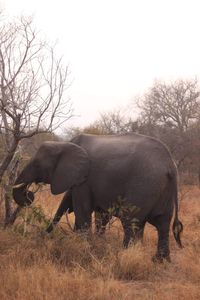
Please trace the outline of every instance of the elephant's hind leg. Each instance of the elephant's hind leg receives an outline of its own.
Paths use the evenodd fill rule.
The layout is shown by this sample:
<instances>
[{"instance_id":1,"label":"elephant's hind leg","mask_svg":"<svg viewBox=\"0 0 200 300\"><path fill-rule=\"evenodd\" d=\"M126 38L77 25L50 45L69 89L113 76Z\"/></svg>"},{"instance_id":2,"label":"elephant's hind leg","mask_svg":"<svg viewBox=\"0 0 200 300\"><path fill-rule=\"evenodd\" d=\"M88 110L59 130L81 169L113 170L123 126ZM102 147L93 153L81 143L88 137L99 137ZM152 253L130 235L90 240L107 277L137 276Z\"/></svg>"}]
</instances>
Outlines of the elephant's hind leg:
<instances>
[{"instance_id":1,"label":"elephant's hind leg","mask_svg":"<svg viewBox=\"0 0 200 300\"><path fill-rule=\"evenodd\" d=\"M127 248L130 242L136 243L138 241L143 239L143 235L144 231L145 222L138 222L140 221L135 222L131 220L123 219L121 219L121 221L124 231L124 236L123 245L126 249Z\"/></svg>"},{"instance_id":2,"label":"elephant's hind leg","mask_svg":"<svg viewBox=\"0 0 200 300\"><path fill-rule=\"evenodd\" d=\"M151 223L156 227L158 234L158 239L157 250L156 254L153 258L153 261L156 262L163 262L164 259L168 261L168 262L172 261L170 259L169 240L169 239L170 219L165 217L166 216L159 216L152 222Z\"/></svg>"}]
</instances>

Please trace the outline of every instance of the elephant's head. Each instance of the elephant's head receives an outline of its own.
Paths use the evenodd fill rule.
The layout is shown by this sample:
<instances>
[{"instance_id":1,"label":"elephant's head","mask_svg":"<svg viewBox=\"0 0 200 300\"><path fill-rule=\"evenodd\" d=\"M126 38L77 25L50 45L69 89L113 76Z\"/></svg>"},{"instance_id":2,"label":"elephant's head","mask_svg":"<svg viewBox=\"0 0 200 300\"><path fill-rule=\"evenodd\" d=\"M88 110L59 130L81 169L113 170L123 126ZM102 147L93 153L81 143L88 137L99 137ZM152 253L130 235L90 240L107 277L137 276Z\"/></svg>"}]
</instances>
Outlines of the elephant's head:
<instances>
[{"instance_id":1,"label":"elephant's head","mask_svg":"<svg viewBox=\"0 0 200 300\"><path fill-rule=\"evenodd\" d=\"M33 202L34 198L34 194L26 188L32 183L43 183L50 184L51 188L51 192L56 195L64 192L68 190L75 185L78 185L85 181L88 175L89 169L89 159L87 154L85 150L79 146L69 142L44 142L38 150L35 155L25 167L20 174L17 179L13 187L13 197L17 204L21 206L25 206L29 205Z\"/></svg>"}]
</instances>

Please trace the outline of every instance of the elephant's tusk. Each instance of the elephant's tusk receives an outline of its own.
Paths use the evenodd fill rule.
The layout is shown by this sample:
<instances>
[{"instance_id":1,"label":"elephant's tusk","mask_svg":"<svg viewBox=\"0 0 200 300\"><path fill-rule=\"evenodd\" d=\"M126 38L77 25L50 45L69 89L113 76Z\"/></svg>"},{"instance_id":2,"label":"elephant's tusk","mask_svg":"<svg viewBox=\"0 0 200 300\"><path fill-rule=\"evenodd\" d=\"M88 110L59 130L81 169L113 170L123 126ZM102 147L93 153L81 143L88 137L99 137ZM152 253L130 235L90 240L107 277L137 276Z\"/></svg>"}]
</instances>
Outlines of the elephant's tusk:
<instances>
[{"instance_id":1,"label":"elephant's tusk","mask_svg":"<svg viewBox=\"0 0 200 300\"><path fill-rule=\"evenodd\" d=\"M21 183L16 185L15 186L14 184L13 189L17 189L27 186L26 190L28 190L28 189L32 184L32 183L28 185L25 183ZM35 193L40 189L43 184L42 183L40 184L36 184L36 190L32 192Z\"/></svg>"},{"instance_id":2,"label":"elephant's tusk","mask_svg":"<svg viewBox=\"0 0 200 300\"><path fill-rule=\"evenodd\" d=\"M36 184L35 185L35 190L31 191L35 194L37 192L39 192L37 191L43 187L44 183L38 183ZM28 187L27 189L33 184L31 183Z\"/></svg>"},{"instance_id":3,"label":"elephant's tusk","mask_svg":"<svg viewBox=\"0 0 200 300\"><path fill-rule=\"evenodd\" d=\"M13 189L17 189L25 186L27 185L24 183L20 183L20 184L15 185L14 184Z\"/></svg>"}]
</instances>

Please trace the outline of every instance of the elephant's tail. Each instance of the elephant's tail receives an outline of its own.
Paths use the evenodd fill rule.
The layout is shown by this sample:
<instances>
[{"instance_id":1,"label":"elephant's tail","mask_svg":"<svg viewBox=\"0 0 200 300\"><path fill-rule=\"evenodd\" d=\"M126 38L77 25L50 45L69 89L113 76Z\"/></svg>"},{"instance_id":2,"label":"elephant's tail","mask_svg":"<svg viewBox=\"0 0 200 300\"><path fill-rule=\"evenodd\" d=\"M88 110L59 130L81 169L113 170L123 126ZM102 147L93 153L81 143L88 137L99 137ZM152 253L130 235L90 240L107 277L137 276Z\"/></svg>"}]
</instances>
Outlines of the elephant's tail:
<instances>
[{"instance_id":1,"label":"elephant's tail","mask_svg":"<svg viewBox=\"0 0 200 300\"><path fill-rule=\"evenodd\" d=\"M180 248L184 248L183 247L180 237L181 233L183 230L183 225L180 221L179 219L175 219L173 223L173 231L174 237L177 243Z\"/></svg>"},{"instance_id":2,"label":"elephant's tail","mask_svg":"<svg viewBox=\"0 0 200 300\"><path fill-rule=\"evenodd\" d=\"M183 225L179 219L178 216L178 212L179 208L178 203L178 198L177 183L177 179L173 180L174 188L174 197L175 215L174 220L172 228L173 228L173 231L174 237L177 243L180 248L184 248L183 247L181 240L181 237L180 237L183 230Z\"/></svg>"}]
</instances>

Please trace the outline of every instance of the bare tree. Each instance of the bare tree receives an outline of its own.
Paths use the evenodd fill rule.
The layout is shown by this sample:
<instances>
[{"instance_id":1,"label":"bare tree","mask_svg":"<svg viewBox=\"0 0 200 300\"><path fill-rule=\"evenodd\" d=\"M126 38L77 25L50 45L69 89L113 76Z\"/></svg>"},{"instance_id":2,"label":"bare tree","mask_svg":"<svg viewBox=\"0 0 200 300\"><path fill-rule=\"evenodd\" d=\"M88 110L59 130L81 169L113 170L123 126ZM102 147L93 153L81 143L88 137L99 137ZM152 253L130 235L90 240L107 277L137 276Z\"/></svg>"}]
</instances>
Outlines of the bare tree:
<instances>
[{"instance_id":1,"label":"bare tree","mask_svg":"<svg viewBox=\"0 0 200 300\"><path fill-rule=\"evenodd\" d=\"M130 117L128 117L124 114L123 113L121 109L118 109L113 111L105 113L101 113L100 116L99 120L97 122L98 125L104 133L109 134L121 134L133 131L133 130L132 126L134 122L132 121Z\"/></svg>"},{"instance_id":2,"label":"bare tree","mask_svg":"<svg viewBox=\"0 0 200 300\"><path fill-rule=\"evenodd\" d=\"M139 107L142 112L142 118L147 124L158 125L166 124L172 128L177 128L180 134L184 133L193 123L199 119L200 113L200 91L197 79L191 80L182 80L182 79L168 84L163 82L157 81L154 84L144 96L139 99Z\"/></svg>"},{"instance_id":3,"label":"bare tree","mask_svg":"<svg viewBox=\"0 0 200 300\"><path fill-rule=\"evenodd\" d=\"M65 92L68 85L66 84L68 73L68 67L63 67L62 58L56 59L55 54L55 49L48 46L46 43L39 40L37 32L33 29L32 20L22 18L19 20L2 26L0 33L0 123L1 134L4 136L4 140L7 152L0 166L0 181L13 156L20 140L27 138L39 133L52 131L59 127L61 123L70 117L72 112L70 100L65 96Z\"/></svg>"},{"instance_id":4,"label":"bare tree","mask_svg":"<svg viewBox=\"0 0 200 300\"><path fill-rule=\"evenodd\" d=\"M122 109L115 109L115 110L108 112L101 113L99 118L98 119L87 126L82 128L78 127L71 127L66 128L65 133L66 139L70 140L70 139L79 134L82 133L101 135L121 134L130 132L137 131L137 121L134 121L124 113L123 113Z\"/></svg>"},{"instance_id":5,"label":"bare tree","mask_svg":"<svg viewBox=\"0 0 200 300\"><path fill-rule=\"evenodd\" d=\"M186 80L180 79L173 82L167 83L159 81L155 82L152 88L139 99L139 107L141 110L140 120L141 128L145 129L148 134L158 137L168 145L177 163L179 170L182 174L182 175L190 170L194 171L196 167L195 158L198 152L195 146L197 143L198 138L197 129L200 117L200 91L197 79Z\"/></svg>"},{"instance_id":6,"label":"bare tree","mask_svg":"<svg viewBox=\"0 0 200 300\"><path fill-rule=\"evenodd\" d=\"M34 29L32 19L23 17L6 23L2 22L0 30L0 133L2 136L5 152L0 167L0 182L14 156L21 139L29 138L39 133L46 132L51 132L56 129L64 122L70 118L72 114L72 108L70 99L66 95L66 90L68 87L68 66L64 66L62 57L56 59L55 46L51 47L43 40L39 38L40 34Z\"/></svg>"}]
</instances>

